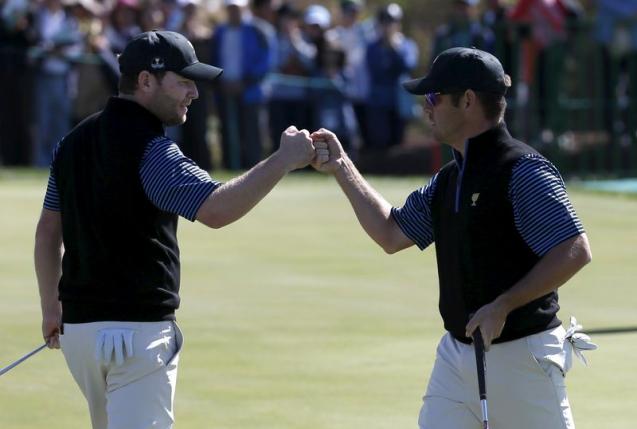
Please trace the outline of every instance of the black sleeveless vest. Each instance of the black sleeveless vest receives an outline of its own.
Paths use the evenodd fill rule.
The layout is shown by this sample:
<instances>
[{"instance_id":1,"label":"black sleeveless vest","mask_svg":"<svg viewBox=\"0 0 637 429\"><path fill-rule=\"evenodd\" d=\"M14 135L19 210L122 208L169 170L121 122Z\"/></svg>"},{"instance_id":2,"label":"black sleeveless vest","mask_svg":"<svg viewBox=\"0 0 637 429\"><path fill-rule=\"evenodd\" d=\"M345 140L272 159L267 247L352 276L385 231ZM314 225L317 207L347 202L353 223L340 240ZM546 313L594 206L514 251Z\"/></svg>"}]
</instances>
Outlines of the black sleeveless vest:
<instances>
[{"instance_id":1,"label":"black sleeveless vest","mask_svg":"<svg viewBox=\"0 0 637 429\"><path fill-rule=\"evenodd\" d=\"M160 210L149 201L143 189L139 175L139 167L144 151L151 140L164 135L164 129L159 119L135 102L113 97L108 102L104 110L84 120L62 140L53 165L60 201L65 251L63 258L59 295L63 305L63 322L68 323L82 323L98 321L157 321L174 319L174 311L179 305L179 284L180 274L179 251L176 238L177 216Z\"/></svg>"},{"instance_id":2,"label":"black sleeveless vest","mask_svg":"<svg viewBox=\"0 0 637 429\"><path fill-rule=\"evenodd\" d=\"M446 328L457 340L468 343L469 339L465 337L465 327L470 315L508 289L529 272L539 259L526 244L516 229L512 206L508 196L508 189L513 165L524 155L536 152L528 146L512 138L503 123L494 128L469 140L466 146L464 159L450 162L439 171L432 203L432 213L439 278L440 294L439 308ZM557 293L551 293L509 313L502 335L494 343L508 341L556 327L561 323L556 315L559 308Z\"/></svg>"}]
</instances>

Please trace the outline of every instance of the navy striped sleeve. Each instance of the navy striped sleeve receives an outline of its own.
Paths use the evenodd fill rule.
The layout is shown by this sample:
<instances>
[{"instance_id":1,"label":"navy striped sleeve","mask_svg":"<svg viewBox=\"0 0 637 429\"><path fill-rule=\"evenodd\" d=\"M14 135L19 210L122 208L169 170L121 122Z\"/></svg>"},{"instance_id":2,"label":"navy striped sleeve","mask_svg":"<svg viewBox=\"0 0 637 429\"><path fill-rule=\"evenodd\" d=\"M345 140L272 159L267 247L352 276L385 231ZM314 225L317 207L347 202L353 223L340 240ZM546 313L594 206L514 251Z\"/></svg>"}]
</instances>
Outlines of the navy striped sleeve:
<instances>
[{"instance_id":1,"label":"navy striped sleeve","mask_svg":"<svg viewBox=\"0 0 637 429\"><path fill-rule=\"evenodd\" d=\"M431 212L431 207L433 196L436 186L438 176L436 174L426 186L419 189L411 193L404 204L401 208L392 208L391 214L398 225L406 236L410 239L422 250L429 246L434 240L433 226Z\"/></svg>"},{"instance_id":2,"label":"navy striped sleeve","mask_svg":"<svg viewBox=\"0 0 637 429\"><path fill-rule=\"evenodd\" d=\"M200 168L191 160L185 156L173 141L165 137L153 139L147 146L140 165L140 176L142 184L148 198L157 207L162 210L179 215L191 221L195 220L197 212L205 200L221 184L212 179L205 171Z\"/></svg>"},{"instance_id":3,"label":"navy striped sleeve","mask_svg":"<svg viewBox=\"0 0 637 429\"><path fill-rule=\"evenodd\" d=\"M53 169L54 164L57 153L59 149L59 142L54 150L52 158L46 192L43 205L44 208L49 210L56 211L61 211L59 196L56 180Z\"/></svg>"},{"instance_id":4,"label":"navy striped sleeve","mask_svg":"<svg viewBox=\"0 0 637 429\"><path fill-rule=\"evenodd\" d=\"M557 169L547 160L540 155L530 154L520 159L513 168L509 189L509 196L513 209L516 228L528 246L539 256L543 256L556 245L585 231L574 210L568 197L564 182Z\"/></svg>"}]
</instances>

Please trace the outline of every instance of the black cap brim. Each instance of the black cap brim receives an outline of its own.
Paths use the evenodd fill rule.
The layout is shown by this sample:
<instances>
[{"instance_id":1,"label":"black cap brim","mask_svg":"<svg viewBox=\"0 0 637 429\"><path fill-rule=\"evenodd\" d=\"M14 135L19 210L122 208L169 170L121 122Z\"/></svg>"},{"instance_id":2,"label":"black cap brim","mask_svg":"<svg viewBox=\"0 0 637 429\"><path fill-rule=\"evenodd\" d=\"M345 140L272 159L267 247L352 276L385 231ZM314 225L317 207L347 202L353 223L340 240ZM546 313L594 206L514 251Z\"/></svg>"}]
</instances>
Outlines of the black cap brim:
<instances>
[{"instance_id":1,"label":"black cap brim","mask_svg":"<svg viewBox=\"0 0 637 429\"><path fill-rule=\"evenodd\" d=\"M428 93L431 93L440 91L439 85L433 80L424 76L423 78L415 79L407 81L402 84L405 89L409 92L415 95L424 95Z\"/></svg>"},{"instance_id":2,"label":"black cap brim","mask_svg":"<svg viewBox=\"0 0 637 429\"><path fill-rule=\"evenodd\" d=\"M197 62L184 68L177 73L191 80L198 81L204 81L211 82L220 76L223 72L222 68L215 67L201 62Z\"/></svg>"}]
</instances>

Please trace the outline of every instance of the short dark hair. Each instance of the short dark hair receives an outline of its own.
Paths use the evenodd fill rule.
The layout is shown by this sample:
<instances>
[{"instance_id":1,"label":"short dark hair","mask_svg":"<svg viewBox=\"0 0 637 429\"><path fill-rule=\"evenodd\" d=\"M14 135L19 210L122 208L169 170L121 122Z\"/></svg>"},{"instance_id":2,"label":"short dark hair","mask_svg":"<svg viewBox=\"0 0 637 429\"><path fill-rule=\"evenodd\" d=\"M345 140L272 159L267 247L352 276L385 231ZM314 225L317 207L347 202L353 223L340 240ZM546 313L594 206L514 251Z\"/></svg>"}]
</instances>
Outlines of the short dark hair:
<instances>
[{"instance_id":1,"label":"short dark hair","mask_svg":"<svg viewBox=\"0 0 637 429\"><path fill-rule=\"evenodd\" d=\"M137 74L128 74L122 73L119 79L118 85L118 89L119 93L124 94L132 95L138 87L137 80L139 75L139 71ZM166 73L165 71L158 71L156 72L151 72L157 79L160 82L160 84Z\"/></svg>"},{"instance_id":2,"label":"short dark hair","mask_svg":"<svg viewBox=\"0 0 637 429\"><path fill-rule=\"evenodd\" d=\"M484 113L487 120L495 121L495 120L499 121L503 118L507 105L506 99L503 95L487 92L483 92L475 91L477 97L483 108ZM461 98L465 91L455 91L450 93L452 102L455 107L458 107Z\"/></svg>"}]
</instances>

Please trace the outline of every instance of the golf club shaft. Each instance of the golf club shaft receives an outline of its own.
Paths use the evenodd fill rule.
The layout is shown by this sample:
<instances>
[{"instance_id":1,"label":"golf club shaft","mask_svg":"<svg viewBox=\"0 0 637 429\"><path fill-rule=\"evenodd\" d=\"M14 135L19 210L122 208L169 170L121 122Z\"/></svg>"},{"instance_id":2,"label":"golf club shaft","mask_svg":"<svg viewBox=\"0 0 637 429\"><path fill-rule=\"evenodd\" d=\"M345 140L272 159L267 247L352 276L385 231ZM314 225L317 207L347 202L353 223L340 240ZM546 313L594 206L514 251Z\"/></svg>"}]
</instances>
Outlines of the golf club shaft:
<instances>
[{"instance_id":1,"label":"golf club shaft","mask_svg":"<svg viewBox=\"0 0 637 429\"><path fill-rule=\"evenodd\" d=\"M488 412L486 388L486 364L484 342L479 327L473 334L473 339L476 361L478 380L479 393L483 422L483 429L489 429L488 418Z\"/></svg>"},{"instance_id":2,"label":"golf club shaft","mask_svg":"<svg viewBox=\"0 0 637 429\"><path fill-rule=\"evenodd\" d=\"M34 355L45 348L48 345L45 343L28 353L11 364L1 369L0 370L0 376L4 374L13 368L26 360L30 357Z\"/></svg>"}]
</instances>

